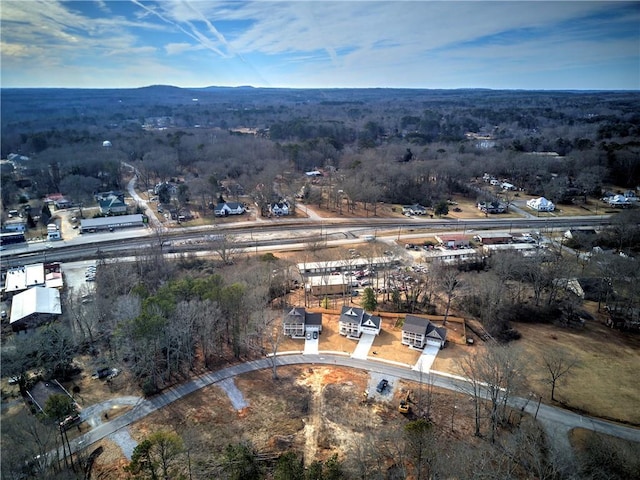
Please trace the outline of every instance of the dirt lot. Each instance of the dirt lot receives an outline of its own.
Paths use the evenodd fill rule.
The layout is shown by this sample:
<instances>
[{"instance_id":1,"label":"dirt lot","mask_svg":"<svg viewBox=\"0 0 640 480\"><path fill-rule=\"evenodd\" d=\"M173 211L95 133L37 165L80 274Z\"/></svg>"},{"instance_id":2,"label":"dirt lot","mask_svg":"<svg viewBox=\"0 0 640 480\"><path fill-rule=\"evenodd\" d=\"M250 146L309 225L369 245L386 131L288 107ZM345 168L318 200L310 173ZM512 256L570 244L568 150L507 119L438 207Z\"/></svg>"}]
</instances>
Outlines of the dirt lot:
<instances>
[{"instance_id":1,"label":"dirt lot","mask_svg":"<svg viewBox=\"0 0 640 480\"><path fill-rule=\"evenodd\" d=\"M414 402L420 397L421 386L390 378L391 390L382 395L371 395L368 403L363 403L363 393L377 378L370 377L368 373L346 369L315 366L278 368L279 380L273 381L269 370L249 374L236 378L235 383L250 406L238 411L234 410L224 391L216 386L208 387L173 404L168 408L151 415L131 428L131 436L140 442L148 433L160 430L173 430L180 434L190 449L192 464L201 471L211 467L226 445L250 439L257 451L265 456L288 449L304 452L306 463L318 459L324 460L336 452L342 460L367 437L380 428L390 429L401 426L410 419L397 411L399 400L411 388ZM440 426L444 436L455 438L472 438L471 405L455 394L435 390L430 415L435 424ZM113 442L103 441L106 450L98 459L95 472L110 472L108 478L116 478L126 463ZM412 403L413 413L420 413L418 403Z\"/></svg>"}]
</instances>

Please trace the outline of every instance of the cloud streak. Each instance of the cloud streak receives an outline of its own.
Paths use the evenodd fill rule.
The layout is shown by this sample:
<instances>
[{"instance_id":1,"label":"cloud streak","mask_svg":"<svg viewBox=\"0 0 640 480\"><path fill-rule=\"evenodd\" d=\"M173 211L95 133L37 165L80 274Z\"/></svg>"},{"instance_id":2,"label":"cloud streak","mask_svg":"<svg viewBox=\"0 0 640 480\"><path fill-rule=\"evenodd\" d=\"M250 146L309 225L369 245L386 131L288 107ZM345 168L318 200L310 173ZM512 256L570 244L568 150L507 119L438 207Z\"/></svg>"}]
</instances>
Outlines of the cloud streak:
<instances>
[{"instance_id":1,"label":"cloud streak","mask_svg":"<svg viewBox=\"0 0 640 480\"><path fill-rule=\"evenodd\" d=\"M572 83L595 89L640 89L640 3L632 2L555 1L471 2L268 1L244 2L146 0L85 2L27 1L2 0L2 86L103 86L105 76L100 74L100 58L108 59L108 71L121 69L119 77L138 84L119 82L122 87L168 82L179 86L232 85L319 87L359 86L444 88L461 87L515 88L571 88ZM83 70L82 85L46 85L47 81L67 82L63 69ZM133 59L148 68L138 76L128 75ZM34 75L38 66L47 66L51 71ZM609 68L609 78L601 72Z\"/></svg>"}]
</instances>

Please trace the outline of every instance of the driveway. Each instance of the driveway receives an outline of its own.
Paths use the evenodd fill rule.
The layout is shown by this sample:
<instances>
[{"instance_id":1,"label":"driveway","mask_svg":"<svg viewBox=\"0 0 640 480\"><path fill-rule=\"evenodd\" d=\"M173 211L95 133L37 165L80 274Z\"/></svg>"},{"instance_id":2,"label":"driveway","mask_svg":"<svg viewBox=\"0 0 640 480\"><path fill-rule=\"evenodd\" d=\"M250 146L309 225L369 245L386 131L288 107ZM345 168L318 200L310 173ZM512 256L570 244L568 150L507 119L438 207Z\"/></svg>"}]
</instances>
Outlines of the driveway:
<instances>
[{"instance_id":1,"label":"driveway","mask_svg":"<svg viewBox=\"0 0 640 480\"><path fill-rule=\"evenodd\" d=\"M305 344L303 352L304 355L317 355L319 352L319 340L318 338L316 339L305 339Z\"/></svg>"},{"instance_id":2,"label":"driveway","mask_svg":"<svg viewBox=\"0 0 640 480\"><path fill-rule=\"evenodd\" d=\"M375 335L371 334L363 333L352 355L350 355L354 358L366 360L368 357L368 353L375 339Z\"/></svg>"},{"instance_id":3,"label":"driveway","mask_svg":"<svg viewBox=\"0 0 640 480\"><path fill-rule=\"evenodd\" d=\"M414 366L412 370L424 373L429 373L437 355L440 349L439 347L430 345L426 345L424 348L422 353Z\"/></svg>"}]
</instances>

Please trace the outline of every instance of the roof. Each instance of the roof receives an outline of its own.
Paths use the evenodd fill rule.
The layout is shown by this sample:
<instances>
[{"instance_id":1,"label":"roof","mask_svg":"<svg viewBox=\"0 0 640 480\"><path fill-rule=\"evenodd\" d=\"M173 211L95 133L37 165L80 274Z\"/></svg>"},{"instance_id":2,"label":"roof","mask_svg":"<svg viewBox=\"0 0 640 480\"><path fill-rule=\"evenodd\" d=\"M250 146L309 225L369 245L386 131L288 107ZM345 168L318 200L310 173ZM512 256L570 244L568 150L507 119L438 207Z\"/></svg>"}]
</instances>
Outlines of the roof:
<instances>
[{"instance_id":1,"label":"roof","mask_svg":"<svg viewBox=\"0 0 640 480\"><path fill-rule=\"evenodd\" d=\"M360 324L361 321L365 312L362 308L346 306L343 306L342 309L339 321L346 323L356 323Z\"/></svg>"},{"instance_id":2,"label":"roof","mask_svg":"<svg viewBox=\"0 0 640 480\"><path fill-rule=\"evenodd\" d=\"M218 203L215 207L214 210L220 210L224 208L226 206L231 209L234 210L241 208L244 208L244 204L243 204L239 202L226 202L222 203Z\"/></svg>"},{"instance_id":3,"label":"roof","mask_svg":"<svg viewBox=\"0 0 640 480\"><path fill-rule=\"evenodd\" d=\"M21 320L35 313L44 314L60 315L62 312L60 298L60 293L56 288L40 287L33 287L14 296L12 300L10 324Z\"/></svg>"},{"instance_id":4,"label":"roof","mask_svg":"<svg viewBox=\"0 0 640 480\"><path fill-rule=\"evenodd\" d=\"M379 316L375 316L365 312L361 321L360 324L364 327L374 328L379 329L381 325L381 319Z\"/></svg>"},{"instance_id":5,"label":"roof","mask_svg":"<svg viewBox=\"0 0 640 480\"><path fill-rule=\"evenodd\" d=\"M120 197L114 196L112 196L105 199L99 201L99 205L101 209L108 209L114 207L119 207L126 206L126 203Z\"/></svg>"},{"instance_id":6,"label":"roof","mask_svg":"<svg viewBox=\"0 0 640 480\"><path fill-rule=\"evenodd\" d=\"M407 332L419 334L426 335L427 330L427 326L431 322L426 318L419 317L414 315L406 315L402 330Z\"/></svg>"},{"instance_id":7,"label":"roof","mask_svg":"<svg viewBox=\"0 0 640 480\"><path fill-rule=\"evenodd\" d=\"M437 327L433 324L430 321L427 326L426 333L426 337L433 338L438 340L445 341L446 339L446 329L443 327Z\"/></svg>"},{"instance_id":8,"label":"roof","mask_svg":"<svg viewBox=\"0 0 640 480\"><path fill-rule=\"evenodd\" d=\"M406 315L402 330L406 332L424 335L426 337L443 341L447 340L446 339L447 332L445 327L438 327L431 322L428 318L419 317L414 315Z\"/></svg>"},{"instance_id":9,"label":"roof","mask_svg":"<svg viewBox=\"0 0 640 480\"><path fill-rule=\"evenodd\" d=\"M81 228L93 228L108 227L112 226L116 227L125 225L136 224L143 224L143 214L133 214L131 215L124 215L118 216L87 219L81 219Z\"/></svg>"},{"instance_id":10,"label":"roof","mask_svg":"<svg viewBox=\"0 0 640 480\"><path fill-rule=\"evenodd\" d=\"M485 233L478 233L478 237L483 238L512 238L512 235L507 233L492 232L489 232Z\"/></svg>"},{"instance_id":11,"label":"roof","mask_svg":"<svg viewBox=\"0 0 640 480\"><path fill-rule=\"evenodd\" d=\"M306 312L305 308L295 307L288 312L285 317L285 323L305 323Z\"/></svg>"},{"instance_id":12,"label":"roof","mask_svg":"<svg viewBox=\"0 0 640 480\"><path fill-rule=\"evenodd\" d=\"M469 242L470 236L465 234L447 233L441 233L434 237L437 241L441 243L445 243L449 241L464 242Z\"/></svg>"},{"instance_id":13,"label":"roof","mask_svg":"<svg viewBox=\"0 0 640 480\"><path fill-rule=\"evenodd\" d=\"M322 313L311 313L307 312L305 322L306 325L322 325Z\"/></svg>"},{"instance_id":14,"label":"roof","mask_svg":"<svg viewBox=\"0 0 640 480\"><path fill-rule=\"evenodd\" d=\"M45 282L44 263L38 263L14 268L7 271L5 282L5 292L18 292L37 285L43 285Z\"/></svg>"}]
</instances>

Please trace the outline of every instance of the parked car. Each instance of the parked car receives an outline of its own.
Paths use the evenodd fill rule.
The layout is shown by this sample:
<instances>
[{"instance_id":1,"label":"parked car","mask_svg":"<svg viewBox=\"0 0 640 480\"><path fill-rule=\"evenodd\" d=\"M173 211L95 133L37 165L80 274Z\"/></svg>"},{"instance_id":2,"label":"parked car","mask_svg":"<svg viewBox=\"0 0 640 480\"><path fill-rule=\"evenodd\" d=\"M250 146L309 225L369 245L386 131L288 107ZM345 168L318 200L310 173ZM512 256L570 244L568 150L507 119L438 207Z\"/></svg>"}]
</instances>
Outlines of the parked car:
<instances>
[{"instance_id":1,"label":"parked car","mask_svg":"<svg viewBox=\"0 0 640 480\"><path fill-rule=\"evenodd\" d=\"M318 333L319 332L315 331L313 333L313 339L318 339Z\"/></svg>"},{"instance_id":2,"label":"parked car","mask_svg":"<svg viewBox=\"0 0 640 480\"><path fill-rule=\"evenodd\" d=\"M306 338L307 340L311 340L312 338L312 334L311 332L307 332L306 334Z\"/></svg>"},{"instance_id":3,"label":"parked car","mask_svg":"<svg viewBox=\"0 0 640 480\"><path fill-rule=\"evenodd\" d=\"M388 384L388 380L386 379L382 379L378 384L376 388L376 391L379 393L383 393L386 388L387 388Z\"/></svg>"},{"instance_id":4,"label":"parked car","mask_svg":"<svg viewBox=\"0 0 640 480\"><path fill-rule=\"evenodd\" d=\"M93 380L94 379L100 379L105 378L108 376L112 373L112 369L108 367L104 367L104 368L97 369L92 375Z\"/></svg>"}]
</instances>

